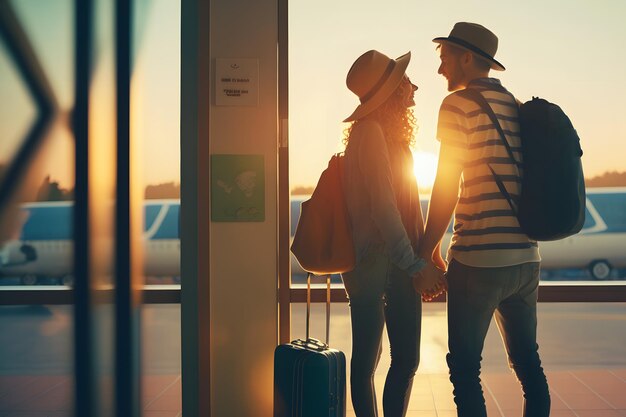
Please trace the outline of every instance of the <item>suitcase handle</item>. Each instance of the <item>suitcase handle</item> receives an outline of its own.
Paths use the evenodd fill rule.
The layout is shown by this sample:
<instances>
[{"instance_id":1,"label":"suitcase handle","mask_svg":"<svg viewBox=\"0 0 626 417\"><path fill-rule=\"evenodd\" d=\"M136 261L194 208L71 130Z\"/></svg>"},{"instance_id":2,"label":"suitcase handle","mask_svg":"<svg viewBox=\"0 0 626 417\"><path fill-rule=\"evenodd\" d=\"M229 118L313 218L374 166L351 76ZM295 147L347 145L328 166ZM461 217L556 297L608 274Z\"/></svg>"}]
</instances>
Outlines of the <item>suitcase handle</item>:
<instances>
[{"instance_id":1,"label":"suitcase handle","mask_svg":"<svg viewBox=\"0 0 626 417\"><path fill-rule=\"evenodd\" d=\"M292 341L292 344L298 346L314 350L321 351L328 349L328 345L314 338L310 338L306 340L299 339Z\"/></svg>"},{"instance_id":2,"label":"suitcase handle","mask_svg":"<svg viewBox=\"0 0 626 417\"><path fill-rule=\"evenodd\" d=\"M313 340L317 339L310 339L310 324L311 292L310 284L311 280L312 273L307 273L307 300L306 323L306 341ZM326 305L326 346L329 346L329 338L330 316L330 300L331 295L330 274L327 274L326 277L327 290Z\"/></svg>"}]
</instances>

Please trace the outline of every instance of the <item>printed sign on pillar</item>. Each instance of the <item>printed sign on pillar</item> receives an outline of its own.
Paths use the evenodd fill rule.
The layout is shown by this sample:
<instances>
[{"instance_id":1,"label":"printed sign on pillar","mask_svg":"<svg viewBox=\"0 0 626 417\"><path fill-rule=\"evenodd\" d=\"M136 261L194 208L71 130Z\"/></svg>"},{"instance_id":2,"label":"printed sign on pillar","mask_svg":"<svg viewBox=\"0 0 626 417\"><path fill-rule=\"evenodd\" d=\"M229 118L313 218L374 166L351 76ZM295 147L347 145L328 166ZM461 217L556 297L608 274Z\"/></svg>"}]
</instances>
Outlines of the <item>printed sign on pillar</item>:
<instances>
[{"instance_id":1,"label":"printed sign on pillar","mask_svg":"<svg viewBox=\"0 0 626 417\"><path fill-rule=\"evenodd\" d=\"M230 59L218 58L216 61L216 105L221 106L258 106L258 98L259 66L258 59Z\"/></svg>"}]
</instances>

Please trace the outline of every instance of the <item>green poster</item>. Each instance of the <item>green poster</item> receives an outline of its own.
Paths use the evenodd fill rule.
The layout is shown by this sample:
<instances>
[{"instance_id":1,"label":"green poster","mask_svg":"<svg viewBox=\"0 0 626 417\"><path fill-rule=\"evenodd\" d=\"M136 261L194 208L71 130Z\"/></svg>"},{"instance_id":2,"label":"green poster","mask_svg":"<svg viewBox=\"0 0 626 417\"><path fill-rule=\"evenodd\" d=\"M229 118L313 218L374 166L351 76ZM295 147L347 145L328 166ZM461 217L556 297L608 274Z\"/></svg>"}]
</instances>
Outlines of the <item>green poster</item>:
<instances>
[{"instance_id":1,"label":"green poster","mask_svg":"<svg viewBox=\"0 0 626 417\"><path fill-rule=\"evenodd\" d=\"M215 222L261 222L265 220L264 159L263 155L243 155L217 154L211 156L211 219Z\"/></svg>"}]
</instances>

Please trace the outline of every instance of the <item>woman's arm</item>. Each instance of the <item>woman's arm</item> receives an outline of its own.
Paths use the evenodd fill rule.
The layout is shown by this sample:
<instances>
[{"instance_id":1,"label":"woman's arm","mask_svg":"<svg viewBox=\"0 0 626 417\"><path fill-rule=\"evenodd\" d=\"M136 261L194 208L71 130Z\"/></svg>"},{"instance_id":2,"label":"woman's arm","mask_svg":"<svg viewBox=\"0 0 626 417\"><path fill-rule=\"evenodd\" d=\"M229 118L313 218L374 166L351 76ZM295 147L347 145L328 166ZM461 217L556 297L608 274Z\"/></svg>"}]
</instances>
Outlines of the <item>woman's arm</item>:
<instances>
[{"instance_id":1,"label":"woman's arm","mask_svg":"<svg viewBox=\"0 0 626 417\"><path fill-rule=\"evenodd\" d=\"M402 221L400 213L397 207L396 199L392 184L392 174L387 146L383 132L379 124L372 121L363 121L358 126L359 130L355 133L361 135L358 155L361 172L367 185L369 202L373 220L380 232L386 244L391 261L412 275L423 267L423 262L414 252L409 238Z\"/></svg>"}]
</instances>

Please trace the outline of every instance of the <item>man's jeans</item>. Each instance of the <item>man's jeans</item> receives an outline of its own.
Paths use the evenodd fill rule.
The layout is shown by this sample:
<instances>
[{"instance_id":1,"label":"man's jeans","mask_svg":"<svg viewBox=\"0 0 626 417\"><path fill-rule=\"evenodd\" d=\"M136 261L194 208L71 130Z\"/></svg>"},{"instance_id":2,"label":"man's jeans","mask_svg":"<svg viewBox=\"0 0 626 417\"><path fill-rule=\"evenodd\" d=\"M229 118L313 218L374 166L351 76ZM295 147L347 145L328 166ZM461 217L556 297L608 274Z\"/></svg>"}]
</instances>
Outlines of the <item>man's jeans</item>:
<instances>
[{"instance_id":1,"label":"man's jeans","mask_svg":"<svg viewBox=\"0 0 626 417\"><path fill-rule=\"evenodd\" d=\"M450 371L450 379L454 387L454 397L459 417L486 417L485 402L480 382L481 356L485 337L494 313L509 359L509 364L516 374L524 392L524 417L548 417L550 410L550 399L548 386L540 361L536 339L537 318L536 311L540 264L535 262L506 267L488 268L470 267L453 260L449 266L447 276L449 288L448 293L448 315L449 349L447 360Z\"/></svg>"},{"instance_id":2,"label":"man's jeans","mask_svg":"<svg viewBox=\"0 0 626 417\"><path fill-rule=\"evenodd\" d=\"M414 375L419 363L419 353L422 309L420 296L413 290L411 278L392 263L382 249L370 249L354 270L342 275L349 298L352 328L351 385L351 394L356 417L374 417L378 415L376 397L373 378L381 353L381 343L383 327L386 323L391 351L391 365L387 375L383 396L383 409L385 417L402 417L406 415Z\"/></svg>"}]
</instances>

